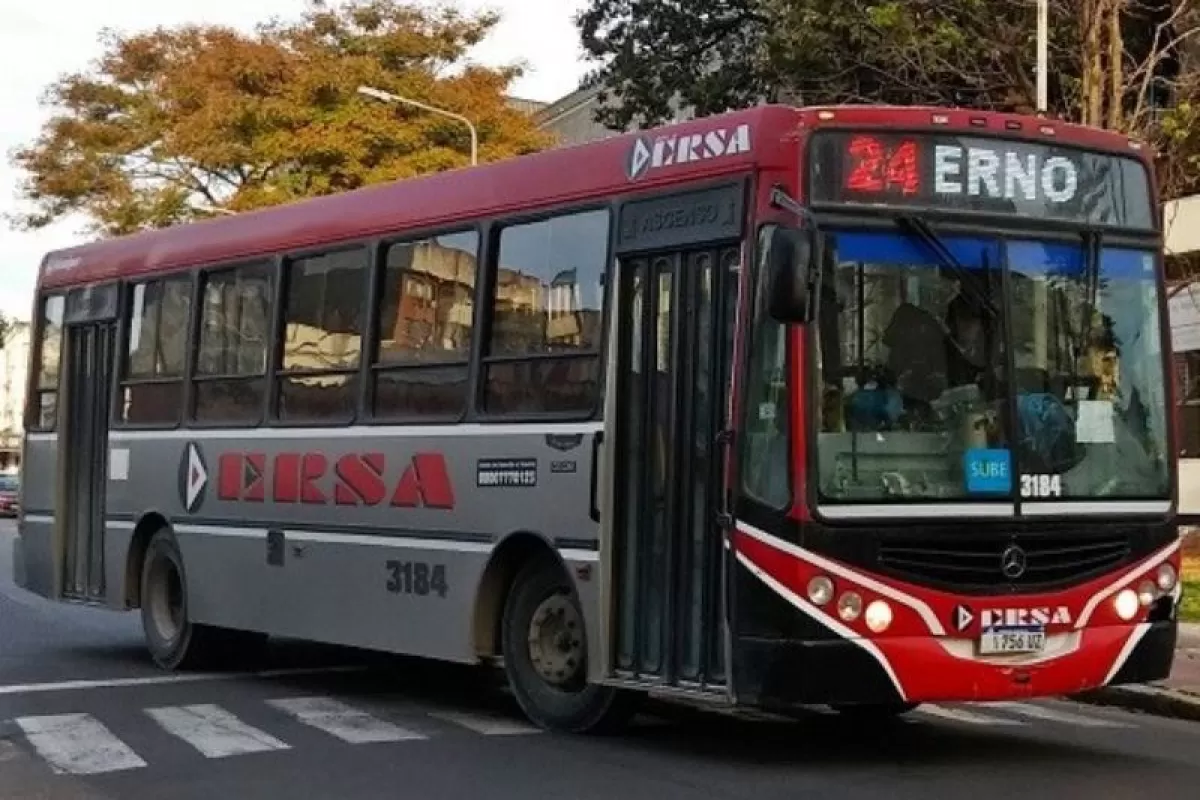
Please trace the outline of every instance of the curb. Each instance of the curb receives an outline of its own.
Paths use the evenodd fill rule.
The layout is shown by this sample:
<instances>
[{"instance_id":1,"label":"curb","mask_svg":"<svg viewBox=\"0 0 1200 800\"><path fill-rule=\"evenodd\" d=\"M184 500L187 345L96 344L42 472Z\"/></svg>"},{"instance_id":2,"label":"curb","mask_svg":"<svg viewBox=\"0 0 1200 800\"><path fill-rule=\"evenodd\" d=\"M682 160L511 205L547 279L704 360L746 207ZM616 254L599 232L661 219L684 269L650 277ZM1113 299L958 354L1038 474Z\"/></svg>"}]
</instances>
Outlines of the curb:
<instances>
[{"instance_id":1,"label":"curb","mask_svg":"<svg viewBox=\"0 0 1200 800\"><path fill-rule=\"evenodd\" d=\"M1200 721L1200 694L1153 685L1133 684L1124 686L1103 688L1069 696L1073 700L1094 705L1118 707L1173 718Z\"/></svg>"}]
</instances>

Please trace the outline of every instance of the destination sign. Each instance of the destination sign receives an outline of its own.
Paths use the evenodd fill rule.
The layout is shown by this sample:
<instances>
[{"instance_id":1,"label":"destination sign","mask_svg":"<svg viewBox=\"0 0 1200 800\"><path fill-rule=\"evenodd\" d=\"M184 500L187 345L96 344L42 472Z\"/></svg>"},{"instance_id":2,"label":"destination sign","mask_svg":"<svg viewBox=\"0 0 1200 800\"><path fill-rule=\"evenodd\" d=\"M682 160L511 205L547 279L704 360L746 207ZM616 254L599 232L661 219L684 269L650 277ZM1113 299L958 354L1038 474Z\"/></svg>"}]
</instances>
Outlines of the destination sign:
<instances>
[{"instance_id":1,"label":"destination sign","mask_svg":"<svg viewBox=\"0 0 1200 800\"><path fill-rule=\"evenodd\" d=\"M946 209L1054 219L1094 225L1147 229L1155 228L1147 171L1139 161L1130 157L1088 151L1059 144L934 133L898 134L883 132L820 131L814 134L809 150L810 195L813 202L845 203Z\"/></svg>"}]
</instances>

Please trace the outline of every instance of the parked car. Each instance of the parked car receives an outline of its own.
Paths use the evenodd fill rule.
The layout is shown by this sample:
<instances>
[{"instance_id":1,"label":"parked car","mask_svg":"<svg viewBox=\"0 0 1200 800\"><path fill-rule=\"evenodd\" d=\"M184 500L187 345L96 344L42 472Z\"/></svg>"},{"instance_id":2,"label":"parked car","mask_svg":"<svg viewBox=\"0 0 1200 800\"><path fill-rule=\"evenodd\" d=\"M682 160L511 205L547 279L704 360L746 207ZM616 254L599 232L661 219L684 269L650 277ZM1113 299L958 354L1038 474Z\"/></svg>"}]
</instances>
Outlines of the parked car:
<instances>
[{"instance_id":1,"label":"parked car","mask_svg":"<svg viewBox=\"0 0 1200 800\"><path fill-rule=\"evenodd\" d=\"M16 475L0 475L0 516L16 516L19 510L20 478Z\"/></svg>"}]
</instances>

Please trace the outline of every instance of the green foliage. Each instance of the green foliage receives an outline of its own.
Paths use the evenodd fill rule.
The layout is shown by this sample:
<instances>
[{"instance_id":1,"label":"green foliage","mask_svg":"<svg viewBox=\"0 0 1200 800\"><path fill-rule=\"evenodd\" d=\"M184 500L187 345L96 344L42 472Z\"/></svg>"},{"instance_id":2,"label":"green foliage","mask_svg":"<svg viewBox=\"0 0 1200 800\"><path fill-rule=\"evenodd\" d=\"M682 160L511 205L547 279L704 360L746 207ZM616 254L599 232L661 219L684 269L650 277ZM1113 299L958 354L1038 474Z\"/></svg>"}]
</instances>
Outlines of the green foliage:
<instances>
[{"instance_id":1,"label":"green foliage","mask_svg":"<svg viewBox=\"0 0 1200 800\"><path fill-rule=\"evenodd\" d=\"M433 10L408 0L352 0L336 8L314 1L299 22L269 21L248 35L222 27L183 27L126 35L104 34L104 55L87 72L65 76L48 89L47 102L58 108L35 142L15 152L13 162L30 176L22 190L34 209L17 223L35 229L76 211L88 214L101 233L116 234L171 225L225 211L239 211L358 188L365 185L468 165L470 132L461 123L406 106L375 101L355 93L364 84L469 116L479 130L481 162L538 150L550 143L524 114L508 107L504 93L520 71L515 65L496 70L470 66L446 77L499 20L493 13L466 16L454 10Z\"/></svg>"},{"instance_id":2,"label":"green foliage","mask_svg":"<svg viewBox=\"0 0 1200 800\"><path fill-rule=\"evenodd\" d=\"M584 48L597 65L586 81L602 88L599 121L616 128L657 124L672 118L678 105L704 115L765 101L809 105L853 103L953 106L1030 113L1036 112L1036 3L1010 0L592 0L577 19ZM1161 153L1162 190L1169 198L1191 186L1200 191L1200 128L1194 108L1200 104L1200 64L1188 64L1177 46L1191 40L1193 49L1200 49L1200 14L1191 0L1049 0L1048 114L1053 117L1114 127L1146 140ZM1164 120L1155 109L1166 97L1179 104ZM1112 59L1113 18L1120 63Z\"/></svg>"}]
</instances>

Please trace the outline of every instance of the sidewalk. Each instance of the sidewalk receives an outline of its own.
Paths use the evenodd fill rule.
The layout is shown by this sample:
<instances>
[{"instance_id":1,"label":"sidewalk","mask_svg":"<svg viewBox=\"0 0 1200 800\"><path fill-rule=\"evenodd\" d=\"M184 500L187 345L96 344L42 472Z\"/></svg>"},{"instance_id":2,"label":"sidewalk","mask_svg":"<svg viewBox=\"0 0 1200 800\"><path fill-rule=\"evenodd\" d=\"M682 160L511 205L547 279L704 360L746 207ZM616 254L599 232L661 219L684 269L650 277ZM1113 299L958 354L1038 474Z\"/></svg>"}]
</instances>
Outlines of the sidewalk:
<instances>
[{"instance_id":1,"label":"sidewalk","mask_svg":"<svg viewBox=\"0 0 1200 800\"><path fill-rule=\"evenodd\" d=\"M1200 623L1180 623L1176 654L1171 675L1167 679L1150 684L1109 687L1077 696L1077 700L1104 705L1112 705L1164 715L1200 721Z\"/></svg>"}]
</instances>

